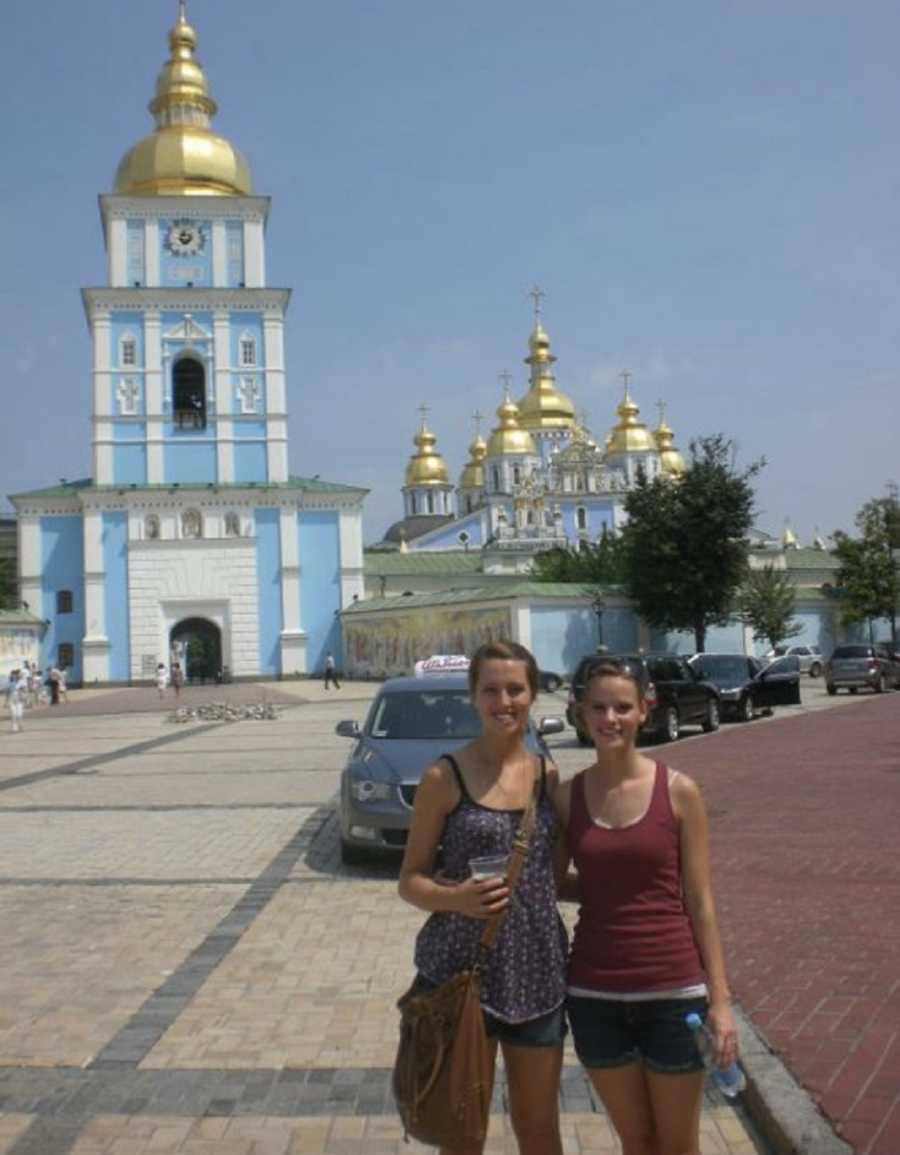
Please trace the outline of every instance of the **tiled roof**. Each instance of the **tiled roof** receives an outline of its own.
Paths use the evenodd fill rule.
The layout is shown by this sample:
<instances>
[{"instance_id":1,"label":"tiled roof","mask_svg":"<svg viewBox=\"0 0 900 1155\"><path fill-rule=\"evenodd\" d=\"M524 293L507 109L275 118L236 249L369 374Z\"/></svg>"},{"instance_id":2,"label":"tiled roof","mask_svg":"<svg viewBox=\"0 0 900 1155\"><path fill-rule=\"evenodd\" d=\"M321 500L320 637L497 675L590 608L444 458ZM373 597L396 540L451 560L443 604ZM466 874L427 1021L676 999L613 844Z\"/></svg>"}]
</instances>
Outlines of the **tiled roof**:
<instances>
[{"instance_id":1,"label":"tiled roof","mask_svg":"<svg viewBox=\"0 0 900 1155\"><path fill-rule=\"evenodd\" d=\"M300 490L313 493L350 493L364 494L369 491L364 488L322 480L317 477L310 478L291 476L286 483L249 482L235 483L204 482L192 483L167 483L139 485L94 485L92 479L86 478L40 489L12 494L13 498L52 497L64 497L79 491L90 489L97 492L109 492L122 490L151 491L156 492L176 487L180 490L203 490L214 487L220 490L244 490L248 489L273 490L283 489Z\"/></svg>"},{"instance_id":2,"label":"tiled roof","mask_svg":"<svg viewBox=\"0 0 900 1155\"><path fill-rule=\"evenodd\" d=\"M43 620L36 615L28 611L21 609L0 609L0 627L5 626L28 625L43 625Z\"/></svg>"},{"instance_id":3,"label":"tiled roof","mask_svg":"<svg viewBox=\"0 0 900 1155\"><path fill-rule=\"evenodd\" d=\"M496 585L460 590L441 591L371 599L355 602L342 612L346 614L389 609L397 611L414 608L494 601L504 601L519 597L531 597L537 599L587 598L591 596L591 588L579 583L542 583L514 580L507 582L498 581Z\"/></svg>"},{"instance_id":4,"label":"tiled roof","mask_svg":"<svg viewBox=\"0 0 900 1155\"><path fill-rule=\"evenodd\" d=\"M368 551L364 552L364 569L367 576L440 575L476 574L481 572L481 550L475 550L468 552L460 550L399 552L395 551Z\"/></svg>"}]
</instances>

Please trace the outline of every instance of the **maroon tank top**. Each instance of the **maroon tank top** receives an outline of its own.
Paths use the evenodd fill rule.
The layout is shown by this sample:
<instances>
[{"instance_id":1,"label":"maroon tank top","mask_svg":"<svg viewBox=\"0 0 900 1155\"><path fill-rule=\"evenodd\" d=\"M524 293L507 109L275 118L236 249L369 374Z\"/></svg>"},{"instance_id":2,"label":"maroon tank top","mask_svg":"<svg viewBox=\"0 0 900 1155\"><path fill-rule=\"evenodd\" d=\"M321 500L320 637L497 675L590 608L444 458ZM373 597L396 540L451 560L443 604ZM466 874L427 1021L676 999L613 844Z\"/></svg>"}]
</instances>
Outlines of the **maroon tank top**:
<instances>
[{"instance_id":1,"label":"maroon tank top","mask_svg":"<svg viewBox=\"0 0 900 1155\"><path fill-rule=\"evenodd\" d=\"M680 855L680 823L673 810L669 794L667 768L658 762L650 802L643 816L627 826L613 829L596 823L587 811L583 771L573 779L568 830L569 845L579 874L582 898L569 961L568 983L573 986L625 994L677 988L701 983L706 978L683 898Z\"/></svg>"}]
</instances>

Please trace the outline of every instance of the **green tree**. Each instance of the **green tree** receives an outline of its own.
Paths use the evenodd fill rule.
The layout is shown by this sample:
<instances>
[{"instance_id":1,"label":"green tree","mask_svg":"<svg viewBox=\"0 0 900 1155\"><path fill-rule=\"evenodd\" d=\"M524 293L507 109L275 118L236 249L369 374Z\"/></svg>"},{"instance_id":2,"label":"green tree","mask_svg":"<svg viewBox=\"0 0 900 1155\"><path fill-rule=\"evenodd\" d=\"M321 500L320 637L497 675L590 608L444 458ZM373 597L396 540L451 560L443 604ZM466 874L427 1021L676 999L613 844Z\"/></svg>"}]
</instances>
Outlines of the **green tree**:
<instances>
[{"instance_id":1,"label":"green tree","mask_svg":"<svg viewBox=\"0 0 900 1155\"><path fill-rule=\"evenodd\" d=\"M629 520L623 532L625 586L638 612L650 626L661 630L693 630L697 652L704 652L708 627L727 622L747 573L748 535L754 516L754 492L752 481L765 464L761 459L738 472L735 465L733 442L721 435L691 441L689 467L679 481L662 477L649 481L643 474L624 500Z\"/></svg>"},{"instance_id":2,"label":"green tree","mask_svg":"<svg viewBox=\"0 0 900 1155\"><path fill-rule=\"evenodd\" d=\"M14 560L10 558L0 558L0 608L11 609L17 605L17 586Z\"/></svg>"},{"instance_id":3,"label":"green tree","mask_svg":"<svg viewBox=\"0 0 900 1155\"><path fill-rule=\"evenodd\" d=\"M768 641L772 648L802 632L802 625L793 620L796 605L794 583L787 573L775 570L774 565L768 564L762 569L749 571L742 591L741 606L744 619L753 629L755 639Z\"/></svg>"},{"instance_id":4,"label":"green tree","mask_svg":"<svg viewBox=\"0 0 900 1155\"><path fill-rule=\"evenodd\" d=\"M579 548L559 547L537 554L533 561L530 575L534 580L544 582L580 582L593 586L620 585L624 579L624 563L623 544L620 537L605 532L597 543L584 542Z\"/></svg>"},{"instance_id":5,"label":"green tree","mask_svg":"<svg viewBox=\"0 0 900 1155\"><path fill-rule=\"evenodd\" d=\"M900 600L900 571L897 558L900 547L900 503L895 485L889 487L886 497L871 499L857 513L855 520L858 536L852 537L842 531L835 532L835 553L841 563L836 576L836 593L841 601L841 616L845 624L868 623L871 637L874 620L885 618L890 621L893 649L897 648L897 607Z\"/></svg>"}]
</instances>

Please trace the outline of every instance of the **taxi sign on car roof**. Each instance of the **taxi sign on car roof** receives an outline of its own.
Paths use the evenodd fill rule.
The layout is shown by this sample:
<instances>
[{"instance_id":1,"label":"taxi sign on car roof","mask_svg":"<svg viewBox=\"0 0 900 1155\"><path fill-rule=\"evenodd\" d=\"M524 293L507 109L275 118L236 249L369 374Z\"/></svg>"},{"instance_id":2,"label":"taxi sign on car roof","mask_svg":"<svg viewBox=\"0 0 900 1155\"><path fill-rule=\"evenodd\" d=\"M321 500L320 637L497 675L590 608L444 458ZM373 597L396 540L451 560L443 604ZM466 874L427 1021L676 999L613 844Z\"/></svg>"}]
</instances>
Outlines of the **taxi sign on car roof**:
<instances>
[{"instance_id":1,"label":"taxi sign on car roof","mask_svg":"<svg viewBox=\"0 0 900 1155\"><path fill-rule=\"evenodd\" d=\"M415 677L422 677L430 675L441 675L450 673L465 672L469 669L470 659L464 655L433 655L427 658L416 661L414 668Z\"/></svg>"}]
</instances>

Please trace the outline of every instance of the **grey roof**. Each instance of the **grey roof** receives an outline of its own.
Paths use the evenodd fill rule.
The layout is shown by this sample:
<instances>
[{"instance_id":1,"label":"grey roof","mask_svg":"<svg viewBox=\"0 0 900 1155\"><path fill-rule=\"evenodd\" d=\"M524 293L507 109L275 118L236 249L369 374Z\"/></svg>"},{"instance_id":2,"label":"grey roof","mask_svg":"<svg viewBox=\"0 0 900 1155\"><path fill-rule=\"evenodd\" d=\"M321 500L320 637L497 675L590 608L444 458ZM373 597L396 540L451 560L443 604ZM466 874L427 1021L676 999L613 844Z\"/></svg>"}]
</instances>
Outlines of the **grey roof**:
<instances>
[{"instance_id":1,"label":"grey roof","mask_svg":"<svg viewBox=\"0 0 900 1155\"><path fill-rule=\"evenodd\" d=\"M364 551L364 571L367 576L422 576L426 575L443 576L456 576L466 574L477 574L481 572L481 549L469 551L457 550L423 550L406 552L371 550Z\"/></svg>"},{"instance_id":2,"label":"grey roof","mask_svg":"<svg viewBox=\"0 0 900 1155\"><path fill-rule=\"evenodd\" d=\"M28 625L44 625L43 619L28 611L20 608L18 609L0 609L0 627L5 626Z\"/></svg>"},{"instance_id":3,"label":"grey roof","mask_svg":"<svg viewBox=\"0 0 900 1155\"><path fill-rule=\"evenodd\" d=\"M137 485L127 484L95 485L90 477L39 489L12 494L12 498L49 497L62 497L86 490L97 492L113 492L126 490L158 492L175 488L188 491L215 488L221 490L299 490L312 493L365 494L370 491L360 487L322 480L317 477L310 478L291 476L283 483L253 482L229 483L214 482L180 483L169 482L154 484Z\"/></svg>"},{"instance_id":4,"label":"grey roof","mask_svg":"<svg viewBox=\"0 0 900 1155\"><path fill-rule=\"evenodd\" d=\"M402 611L406 609L494 601L506 601L519 597L529 597L537 599L556 599L589 598L593 596L592 588L579 583L543 583L523 581L514 578L505 582L498 581L495 585L458 590L439 591L398 596L372 598L355 602L342 612L347 615L376 610L387 610Z\"/></svg>"},{"instance_id":5,"label":"grey roof","mask_svg":"<svg viewBox=\"0 0 900 1155\"><path fill-rule=\"evenodd\" d=\"M398 543L403 540L411 541L429 532L456 520L453 515L439 514L423 514L406 517L392 524L384 534L383 541Z\"/></svg>"}]
</instances>

